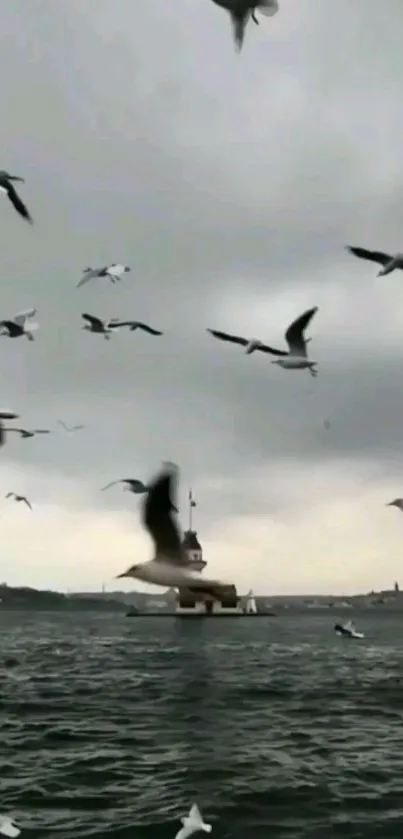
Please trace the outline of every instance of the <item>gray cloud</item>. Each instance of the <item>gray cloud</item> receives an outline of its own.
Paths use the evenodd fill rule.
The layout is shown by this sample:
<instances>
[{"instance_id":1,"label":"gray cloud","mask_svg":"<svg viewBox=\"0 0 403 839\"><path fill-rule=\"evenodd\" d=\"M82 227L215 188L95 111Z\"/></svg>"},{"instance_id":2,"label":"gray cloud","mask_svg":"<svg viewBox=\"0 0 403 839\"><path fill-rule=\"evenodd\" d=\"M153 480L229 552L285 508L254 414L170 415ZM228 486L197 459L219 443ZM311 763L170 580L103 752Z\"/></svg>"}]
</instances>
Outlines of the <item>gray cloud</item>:
<instances>
[{"instance_id":1,"label":"gray cloud","mask_svg":"<svg viewBox=\"0 0 403 839\"><path fill-rule=\"evenodd\" d=\"M348 242L395 250L402 248L403 198L401 167L401 1L389 0L387 11L374 0L341 1L313 8L312 0L283 0L278 16L248 30L243 54L235 56L227 16L207 0L178 0L168 7L164 0L149 1L138 14L129 0L63 1L53 5L35 0L27 7L19 0L3 11L4 41L0 55L0 72L8 87L3 103L1 166L26 177L21 193L34 217L34 228L25 226L5 201L0 204L2 281L0 303L2 317L36 304L41 328L34 343L0 339L2 403L22 412L24 425L55 424L57 418L88 423L89 429L70 438L58 431L51 439L9 442L2 458L55 475L84 477L95 488L122 474L146 478L162 458L175 459L184 467L183 482L215 487L211 504L204 498L205 525L224 516L287 504L275 489L261 502L246 476L263 463L349 460L359 465L367 460L393 479L402 444L401 333L402 275L375 280L376 267L356 261L342 250ZM205 331L207 327L240 330L278 343L291 319L313 304L320 308L311 328L311 351L319 363L319 379L279 370L262 357L245 358L238 349L215 342ZM81 312L103 315L140 317L166 332L162 338L121 333L108 343L81 330ZM93 283L78 291L74 286L84 266L123 260L133 268L119 286ZM123 503L118 490L94 495L93 504L117 509Z\"/></svg>"}]
</instances>

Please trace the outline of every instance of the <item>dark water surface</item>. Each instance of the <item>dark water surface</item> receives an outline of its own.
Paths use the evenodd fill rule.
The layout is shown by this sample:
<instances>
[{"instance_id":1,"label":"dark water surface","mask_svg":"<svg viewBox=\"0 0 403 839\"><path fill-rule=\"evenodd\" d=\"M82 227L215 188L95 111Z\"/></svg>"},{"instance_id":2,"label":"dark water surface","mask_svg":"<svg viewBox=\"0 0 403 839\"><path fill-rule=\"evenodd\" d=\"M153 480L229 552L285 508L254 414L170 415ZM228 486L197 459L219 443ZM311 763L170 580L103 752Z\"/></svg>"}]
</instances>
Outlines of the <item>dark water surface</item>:
<instances>
[{"instance_id":1,"label":"dark water surface","mask_svg":"<svg viewBox=\"0 0 403 839\"><path fill-rule=\"evenodd\" d=\"M71 615L0 612L0 812L13 812L24 830L21 839L45 835L63 837L106 836L175 839L179 819L196 800L205 818L213 823L213 836L246 839L361 837L390 839L403 836L403 615L366 615L357 622L366 634L365 640L354 642L333 636L334 615L290 617L262 620L227 619L197 622L148 618L127 620L119 615L77 614Z\"/></svg>"}]
</instances>

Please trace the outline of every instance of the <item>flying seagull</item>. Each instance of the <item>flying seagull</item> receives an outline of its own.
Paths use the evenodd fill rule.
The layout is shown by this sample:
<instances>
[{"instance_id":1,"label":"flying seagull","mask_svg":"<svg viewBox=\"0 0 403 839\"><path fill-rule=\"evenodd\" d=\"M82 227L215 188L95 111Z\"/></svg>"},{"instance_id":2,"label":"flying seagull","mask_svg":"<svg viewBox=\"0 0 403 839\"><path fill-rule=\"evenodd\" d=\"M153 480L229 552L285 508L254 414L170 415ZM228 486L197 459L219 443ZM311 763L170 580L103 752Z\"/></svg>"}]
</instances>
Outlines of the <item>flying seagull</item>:
<instances>
[{"instance_id":1,"label":"flying seagull","mask_svg":"<svg viewBox=\"0 0 403 839\"><path fill-rule=\"evenodd\" d=\"M201 813L197 805L193 804L189 812L189 815L181 818L182 827L175 836L175 839L187 839L194 833L200 831L211 833L212 829L211 824L204 823Z\"/></svg>"},{"instance_id":2,"label":"flying seagull","mask_svg":"<svg viewBox=\"0 0 403 839\"><path fill-rule=\"evenodd\" d=\"M403 498L398 498L389 503L385 505L388 506L394 506L398 508L399 510L403 512Z\"/></svg>"},{"instance_id":3,"label":"flying seagull","mask_svg":"<svg viewBox=\"0 0 403 839\"><path fill-rule=\"evenodd\" d=\"M17 502L24 502L29 508L32 512L32 507L28 499L24 496L22 496L13 492L9 492L5 497L7 498L11 498L12 497Z\"/></svg>"},{"instance_id":4,"label":"flying seagull","mask_svg":"<svg viewBox=\"0 0 403 839\"><path fill-rule=\"evenodd\" d=\"M83 275L76 285L77 289L82 286L92 279L96 278L107 277L113 284L122 279L123 275L131 270L129 266L118 264L111 264L113 265L105 266L97 269L93 269L90 267L83 270Z\"/></svg>"},{"instance_id":5,"label":"flying seagull","mask_svg":"<svg viewBox=\"0 0 403 839\"><path fill-rule=\"evenodd\" d=\"M16 191L11 181L24 183L24 179L20 177L12 175L3 170L0 170L0 190L4 193L6 193L9 199L18 213L27 221L32 224L33 222L32 218L27 208L22 201Z\"/></svg>"},{"instance_id":6,"label":"flying seagull","mask_svg":"<svg viewBox=\"0 0 403 839\"><path fill-rule=\"evenodd\" d=\"M88 322L82 327L82 328L91 332L103 335L106 340L109 340L110 336L112 333L114 324L111 320L104 321L96 317L86 313L82 313L82 318Z\"/></svg>"},{"instance_id":7,"label":"flying seagull","mask_svg":"<svg viewBox=\"0 0 403 839\"><path fill-rule=\"evenodd\" d=\"M31 438L37 435L42 434L49 434L51 430L43 429L36 429L30 430L18 428L8 428L4 430L10 432L15 432L19 433L20 437L24 439Z\"/></svg>"},{"instance_id":8,"label":"flying seagull","mask_svg":"<svg viewBox=\"0 0 403 839\"><path fill-rule=\"evenodd\" d=\"M285 334L286 341L289 347L289 352L275 349L257 339L249 339L216 330L208 329L207 331L217 339L234 343L244 346L246 354L250 354L256 350L269 354L281 356L281 358L272 362L286 369L299 369L308 368L312 376L317 376L316 362L308 361L306 347L310 339L305 339L304 332L312 318L317 311L319 307L313 307L307 311L293 322L288 328Z\"/></svg>"},{"instance_id":9,"label":"flying seagull","mask_svg":"<svg viewBox=\"0 0 403 839\"><path fill-rule=\"evenodd\" d=\"M279 8L277 0L213 0L216 4L225 9L229 12L232 21L235 44L238 52L242 49L246 26L250 16L257 25L259 22L255 14L256 9L266 16L272 16L276 14Z\"/></svg>"},{"instance_id":10,"label":"flying seagull","mask_svg":"<svg viewBox=\"0 0 403 839\"><path fill-rule=\"evenodd\" d=\"M173 463L166 463L158 475L150 484L143 505L143 525L148 532L154 544L154 557L147 562L131 566L128 570L118 576L118 578L130 577L152 584L165 587L177 587L186 586L199 591L207 591L218 597L221 590L228 588L228 584L215 580L204 579L196 572L190 569L186 552L182 546L182 534L174 511L173 496L178 480L178 469Z\"/></svg>"},{"instance_id":11,"label":"flying seagull","mask_svg":"<svg viewBox=\"0 0 403 839\"><path fill-rule=\"evenodd\" d=\"M155 336L159 336L163 334L163 331L156 330L144 323L130 320L126 321L121 321L118 319L112 319L108 325L113 328L129 327L129 331L133 331L137 329L140 329L150 334Z\"/></svg>"},{"instance_id":12,"label":"flying seagull","mask_svg":"<svg viewBox=\"0 0 403 839\"><path fill-rule=\"evenodd\" d=\"M58 419L58 424L62 426L66 431L70 433L79 430L83 429L85 426L81 424L74 425L70 427L66 425L63 421L59 420Z\"/></svg>"},{"instance_id":13,"label":"flying seagull","mask_svg":"<svg viewBox=\"0 0 403 839\"><path fill-rule=\"evenodd\" d=\"M0 411L0 446L4 445L6 441L6 433L4 433L8 430L4 426L3 420L11 420L19 418L17 414L7 411Z\"/></svg>"},{"instance_id":14,"label":"flying seagull","mask_svg":"<svg viewBox=\"0 0 403 839\"><path fill-rule=\"evenodd\" d=\"M0 817L0 834L4 835L10 839L15 839L20 835L21 831L14 823L13 819L9 816L1 814Z\"/></svg>"},{"instance_id":15,"label":"flying seagull","mask_svg":"<svg viewBox=\"0 0 403 839\"><path fill-rule=\"evenodd\" d=\"M403 253L398 253L394 255L390 255L382 252L370 251L359 247L347 246L347 250L354 255L360 258L375 262L383 266L383 268L378 272L377 276L384 276L396 269L403 269Z\"/></svg>"},{"instance_id":16,"label":"flying seagull","mask_svg":"<svg viewBox=\"0 0 403 839\"><path fill-rule=\"evenodd\" d=\"M33 341L34 339L32 332L40 327L35 323L29 323L29 330L27 327L27 321L31 318L35 316L37 310L35 308L31 308L16 315L13 319L0 321L0 335L6 335L11 338L17 338L25 335L29 341Z\"/></svg>"},{"instance_id":17,"label":"flying seagull","mask_svg":"<svg viewBox=\"0 0 403 839\"><path fill-rule=\"evenodd\" d=\"M137 479L118 479L107 484L101 491L103 491L114 485L121 483L125 484L122 491L127 491L131 492L135 494L143 494L148 492L148 487L141 481Z\"/></svg>"}]
</instances>

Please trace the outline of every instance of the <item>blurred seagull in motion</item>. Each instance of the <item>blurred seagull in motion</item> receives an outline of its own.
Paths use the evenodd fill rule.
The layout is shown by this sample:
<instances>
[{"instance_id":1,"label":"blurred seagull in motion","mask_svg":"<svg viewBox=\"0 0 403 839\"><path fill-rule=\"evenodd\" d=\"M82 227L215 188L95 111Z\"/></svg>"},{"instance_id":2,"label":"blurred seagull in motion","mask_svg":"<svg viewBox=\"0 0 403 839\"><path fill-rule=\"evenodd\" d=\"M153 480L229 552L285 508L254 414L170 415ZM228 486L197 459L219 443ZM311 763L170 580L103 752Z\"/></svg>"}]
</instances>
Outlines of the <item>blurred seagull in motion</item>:
<instances>
[{"instance_id":1,"label":"blurred seagull in motion","mask_svg":"<svg viewBox=\"0 0 403 839\"><path fill-rule=\"evenodd\" d=\"M81 424L74 425L70 427L66 425L63 421L59 420L58 419L58 424L63 427L66 432L71 433L75 431L83 429L85 426Z\"/></svg>"},{"instance_id":2,"label":"blurred seagull in motion","mask_svg":"<svg viewBox=\"0 0 403 839\"><path fill-rule=\"evenodd\" d=\"M90 267L83 270L83 275L76 285L77 289L82 286L92 279L106 277L113 283L115 283L122 279L123 275L131 270L129 266L118 264L113 264L101 268L93 269Z\"/></svg>"},{"instance_id":3,"label":"blurred seagull in motion","mask_svg":"<svg viewBox=\"0 0 403 839\"><path fill-rule=\"evenodd\" d=\"M0 335L6 335L10 338L17 338L25 335L29 341L33 341L34 337L32 331L37 330L40 326L36 323L29 322L29 330L27 326L27 321L31 318L35 316L37 310L35 308L31 308L16 315L13 319L0 321Z\"/></svg>"},{"instance_id":4,"label":"blurred seagull in motion","mask_svg":"<svg viewBox=\"0 0 403 839\"><path fill-rule=\"evenodd\" d=\"M148 487L141 481L137 479L119 479L109 483L104 487L100 490L102 491L106 490L112 486L122 483L125 484L122 491L128 491L135 494L143 494L148 492Z\"/></svg>"},{"instance_id":5,"label":"blurred seagull in motion","mask_svg":"<svg viewBox=\"0 0 403 839\"><path fill-rule=\"evenodd\" d=\"M105 339L109 340L113 330L113 321L108 320L104 321L96 317L86 313L82 313L82 318L88 322L81 328L94 333L102 334Z\"/></svg>"},{"instance_id":6,"label":"blurred seagull in motion","mask_svg":"<svg viewBox=\"0 0 403 839\"><path fill-rule=\"evenodd\" d=\"M10 839L15 839L20 835L21 831L14 823L13 819L8 816L0 814L0 834L4 835Z\"/></svg>"},{"instance_id":7,"label":"blurred seagull in motion","mask_svg":"<svg viewBox=\"0 0 403 839\"><path fill-rule=\"evenodd\" d=\"M204 823L201 813L197 805L193 804L189 812L189 815L180 819L183 826L176 835L175 839L187 839L194 833L200 831L211 833L212 827L210 824Z\"/></svg>"},{"instance_id":8,"label":"blurred seagull in motion","mask_svg":"<svg viewBox=\"0 0 403 839\"><path fill-rule=\"evenodd\" d=\"M0 191L6 194L17 212L27 221L31 224L33 224L32 218L27 208L20 198L11 181L24 183L24 179L18 176L12 175L3 170L0 170Z\"/></svg>"},{"instance_id":9,"label":"blurred seagull in motion","mask_svg":"<svg viewBox=\"0 0 403 839\"><path fill-rule=\"evenodd\" d=\"M0 411L0 447L4 445L6 441L6 431L9 430L5 428L3 420L12 420L20 417L16 414L8 411Z\"/></svg>"},{"instance_id":10,"label":"blurred seagull in motion","mask_svg":"<svg viewBox=\"0 0 403 839\"><path fill-rule=\"evenodd\" d=\"M5 497L8 499L8 498L12 498L17 502L22 502L26 504L32 512L32 507L28 499L24 496L17 494L13 492L8 492Z\"/></svg>"},{"instance_id":11,"label":"blurred seagull in motion","mask_svg":"<svg viewBox=\"0 0 403 839\"><path fill-rule=\"evenodd\" d=\"M260 24L255 14L256 9L266 16L273 16L278 12L279 8L277 0L212 0L219 6L226 9L229 13L231 17L235 44L238 52L242 49L246 26L250 17L256 24Z\"/></svg>"},{"instance_id":12,"label":"blurred seagull in motion","mask_svg":"<svg viewBox=\"0 0 403 839\"><path fill-rule=\"evenodd\" d=\"M149 334L156 336L159 336L163 334L163 332L155 329L142 322L135 321L133 320L121 321L118 319L111 319L109 326L115 329L124 327L128 327L130 331L134 331L137 329L143 330Z\"/></svg>"},{"instance_id":13,"label":"blurred seagull in motion","mask_svg":"<svg viewBox=\"0 0 403 839\"><path fill-rule=\"evenodd\" d=\"M170 587L190 586L194 589L218 592L223 588L228 589L228 583L207 579L189 568L188 557L182 546L182 534L177 521L172 497L178 481L178 467L171 463L166 463L158 475L149 485L145 500L143 504L143 525L147 530L154 544L154 557L150 561L132 566L125 572L119 575L118 578L130 577L159 586Z\"/></svg>"},{"instance_id":14,"label":"blurred seagull in motion","mask_svg":"<svg viewBox=\"0 0 403 839\"><path fill-rule=\"evenodd\" d=\"M206 330L219 340L231 342L245 347L245 353L249 355L255 351L259 351L268 354L281 356L281 358L272 362L281 366L286 369L299 369L308 368L312 376L317 376L316 363L308 360L307 355L306 346L311 339L305 339L304 332L312 318L319 308L315 307L307 311L293 322L288 328L285 334L285 339L289 346L289 352L275 349L257 339L251 339L211 329Z\"/></svg>"},{"instance_id":15,"label":"blurred seagull in motion","mask_svg":"<svg viewBox=\"0 0 403 839\"><path fill-rule=\"evenodd\" d=\"M24 439L32 438L37 435L45 434L49 434L51 430L45 429L36 429L30 430L18 428L9 428L5 429L6 431L19 433L20 437Z\"/></svg>"},{"instance_id":16,"label":"blurred seagull in motion","mask_svg":"<svg viewBox=\"0 0 403 839\"><path fill-rule=\"evenodd\" d=\"M399 498L387 503L386 506L394 506L403 512L403 498Z\"/></svg>"},{"instance_id":17,"label":"blurred seagull in motion","mask_svg":"<svg viewBox=\"0 0 403 839\"><path fill-rule=\"evenodd\" d=\"M348 251L357 257L367 260L375 262L382 265L384 267L378 272L377 276L384 276L390 273L396 269L403 269L403 253L398 253L394 255L390 255L382 252L370 251L359 247L347 246Z\"/></svg>"}]
</instances>

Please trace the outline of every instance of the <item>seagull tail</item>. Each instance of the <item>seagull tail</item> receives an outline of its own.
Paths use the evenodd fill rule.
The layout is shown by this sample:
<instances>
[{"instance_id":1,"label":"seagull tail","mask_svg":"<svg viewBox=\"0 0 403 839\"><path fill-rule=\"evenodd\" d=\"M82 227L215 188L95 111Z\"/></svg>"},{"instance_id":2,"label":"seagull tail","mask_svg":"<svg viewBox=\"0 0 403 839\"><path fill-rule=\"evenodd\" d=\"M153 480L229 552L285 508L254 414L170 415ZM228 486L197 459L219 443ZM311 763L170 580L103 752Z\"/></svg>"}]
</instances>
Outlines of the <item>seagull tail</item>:
<instances>
[{"instance_id":1,"label":"seagull tail","mask_svg":"<svg viewBox=\"0 0 403 839\"><path fill-rule=\"evenodd\" d=\"M212 825L207 823L204 823L200 824L201 831L202 830L207 833L211 833L212 831Z\"/></svg>"},{"instance_id":2,"label":"seagull tail","mask_svg":"<svg viewBox=\"0 0 403 839\"><path fill-rule=\"evenodd\" d=\"M243 46L245 31L245 27L247 19L247 15L243 14L240 18L238 14L232 14L231 16L232 20L234 39L237 51L240 52Z\"/></svg>"}]
</instances>

